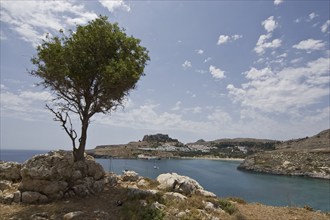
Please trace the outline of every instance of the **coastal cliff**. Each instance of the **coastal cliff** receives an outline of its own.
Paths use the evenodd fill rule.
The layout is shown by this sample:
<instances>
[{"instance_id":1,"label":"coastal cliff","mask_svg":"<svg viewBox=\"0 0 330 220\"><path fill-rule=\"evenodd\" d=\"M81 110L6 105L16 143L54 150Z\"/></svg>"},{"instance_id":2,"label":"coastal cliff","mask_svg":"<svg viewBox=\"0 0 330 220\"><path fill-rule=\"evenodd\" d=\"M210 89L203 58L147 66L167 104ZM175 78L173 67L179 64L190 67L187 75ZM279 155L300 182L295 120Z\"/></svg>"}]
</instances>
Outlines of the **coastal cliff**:
<instances>
[{"instance_id":1,"label":"coastal cliff","mask_svg":"<svg viewBox=\"0 0 330 220\"><path fill-rule=\"evenodd\" d=\"M265 152L260 152L249 156L239 165L238 169L242 170L266 173L282 175L302 176L326 179L330 179L330 128L314 136L291 140L280 143L275 146L276 150Z\"/></svg>"}]
</instances>

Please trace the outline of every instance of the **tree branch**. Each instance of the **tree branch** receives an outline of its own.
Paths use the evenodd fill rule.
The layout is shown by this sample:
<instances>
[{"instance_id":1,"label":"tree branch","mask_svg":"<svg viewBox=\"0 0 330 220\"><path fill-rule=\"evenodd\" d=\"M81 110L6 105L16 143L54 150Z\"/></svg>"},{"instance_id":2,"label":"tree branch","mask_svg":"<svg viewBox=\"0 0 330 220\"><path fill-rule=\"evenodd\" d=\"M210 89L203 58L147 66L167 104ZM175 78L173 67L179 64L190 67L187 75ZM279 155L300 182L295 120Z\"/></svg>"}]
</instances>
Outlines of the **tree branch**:
<instances>
[{"instance_id":1,"label":"tree branch","mask_svg":"<svg viewBox=\"0 0 330 220\"><path fill-rule=\"evenodd\" d=\"M75 148L76 150L76 142L77 134L75 130L73 128L72 122L70 117L68 113L68 111L66 111L64 117L63 115L64 109L60 110L63 112L57 112L53 110L50 106L46 104L46 108L50 111L55 115L54 121L58 121L62 123L61 125L64 129L70 138L72 142L74 150ZM69 123L68 126L70 127L67 127L67 123Z\"/></svg>"}]
</instances>

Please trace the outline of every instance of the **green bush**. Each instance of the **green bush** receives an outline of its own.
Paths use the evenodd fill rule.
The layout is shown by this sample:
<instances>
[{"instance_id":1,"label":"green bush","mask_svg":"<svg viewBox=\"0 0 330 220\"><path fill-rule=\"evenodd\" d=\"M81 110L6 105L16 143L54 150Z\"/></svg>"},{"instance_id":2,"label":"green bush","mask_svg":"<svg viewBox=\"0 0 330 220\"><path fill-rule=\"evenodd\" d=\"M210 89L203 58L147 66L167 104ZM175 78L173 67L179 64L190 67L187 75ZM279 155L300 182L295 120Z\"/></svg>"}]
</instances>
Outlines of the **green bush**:
<instances>
[{"instance_id":1,"label":"green bush","mask_svg":"<svg viewBox=\"0 0 330 220\"><path fill-rule=\"evenodd\" d=\"M232 214L236 212L237 210L237 209L234 204L233 204L229 201L225 199L219 199L216 204L219 207L223 210L231 215Z\"/></svg>"},{"instance_id":2,"label":"green bush","mask_svg":"<svg viewBox=\"0 0 330 220\"><path fill-rule=\"evenodd\" d=\"M125 204L122 210L122 214L123 218L121 219L140 220L161 220L163 219L165 215L161 210L154 208L153 208L149 205L148 205L144 207L139 204L136 202L133 203Z\"/></svg>"},{"instance_id":3,"label":"green bush","mask_svg":"<svg viewBox=\"0 0 330 220\"><path fill-rule=\"evenodd\" d=\"M163 219L165 215L164 214L161 210L154 208L148 207L143 209L140 215L141 218L139 219L152 220L161 220Z\"/></svg>"}]
</instances>

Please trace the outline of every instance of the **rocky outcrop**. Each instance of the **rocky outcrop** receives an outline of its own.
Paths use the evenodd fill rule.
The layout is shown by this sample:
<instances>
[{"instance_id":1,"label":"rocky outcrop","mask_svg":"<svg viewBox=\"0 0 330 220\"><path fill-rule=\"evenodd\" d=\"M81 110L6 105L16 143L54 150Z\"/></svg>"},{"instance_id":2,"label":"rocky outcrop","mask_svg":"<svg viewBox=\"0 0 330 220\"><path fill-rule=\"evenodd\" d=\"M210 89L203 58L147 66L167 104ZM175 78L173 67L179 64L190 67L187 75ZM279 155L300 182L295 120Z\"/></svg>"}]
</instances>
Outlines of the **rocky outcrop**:
<instances>
[{"instance_id":1,"label":"rocky outcrop","mask_svg":"<svg viewBox=\"0 0 330 220\"><path fill-rule=\"evenodd\" d=\"M260 152L253 155L249 156L239 165L238 169L243 170L266 173L282 175L302 176L326 179L330 179L330 129L327 129L314 136L281 142L276 144L276 150L270 151Z\"/></svg>"},{"instance_id":2,"label":"rocky outcrop","mask_svg":"<svg viewBox=\"0 0 330 220\"><path fill-rule=\"evenodd\" d=\"M75 195L84 197L90 194L99 194L103 189L104 182L103 184L104 171L101 165L95 162L95 161L92 157L88 156L82 161L74 162L72 156L72 152L60 151L54 151L42 155L38 155L27 161L22 166L21 172L22 180L18 188L23 192L31 191L40 193L45 196L50 200L52 200Z\"/></svg>"},{"instance_id":3,"label":"rocky outcrop","mask_svg":"<svg viewBox=\"0 0 330 220\"><path fill-rule=\"evenodd\" d=\"M122 180L125 181L133 182L138 180L139 178L138 173L137 173L133 171L125 171L123 175L122 176Z\"/></svg>"},{"instance_id":4,"label":"rocky outcrop","mask_svg":"<svg viewBox=\"0 0 330 220\"><path fill-rule=\"evenodd\" d=\"M316 150L309 151L287 150L278 150L276 151L264 152L249 156L239 165L238 169L242 170L258 172L274 174L280 175L303 176L309 177L326 179L330 179L330 150L324 150L320 151Z\"/></svg>"},{"instance_id":5,"label":"rocky outcrop","mask_svg":"<svg viewBox=\"0 0 330 220\"><path fill-rule=\"evenodd\" d=\"M157 177L157 180L159 184L158 189L164 190L168 190L173 192L177 192L186 195L198 194L200 195L212 197L216 197L216 195L203 189L203 187L195 180L189 177L185 176L178 175L177 173L164 173L166 174L162 174Z\"/></svg>"},{"instance_id":6,"label":"rocky outcrop","mask_svg":"<svg viewBox=\"0 0 330 220\"><path fill-rule=\"evenodd\" d=\"M77 196L84 197L93 194L98 194L103 191L105 182L105 173L101 165L95 162L94 158L90 156L86 156L84 161L73 162L72 152L62 151L53 151L46 154L37 155L32 158L21 165L20 164L10 163L2 164L4 172L2 172L2 178L7 178L7 180L0 181L1 195L0 201L6 200L6 203L16 202L31 203L43 203L67 197ZM12 180L21 180L17 183L13 183Z\"/></svg>"},{"instance_id":7,"label":"rocky outcrop","mask_svg":"<svg viewBox=\"0 0 330 220\"><path fill-rule=\"evenodd\" d=\"M21 178L20 172L21 168L21 164L14 162L8 162L0 161L0 180L8 180L16 182L14 181L19 181Z\"/></svg>"},{"instance_id":8,"label":"rocky outcrop","mask_svg":"<svg viewBox=\"0 0 330 220\"><path fill-rule=\"evenodd\" d=\"M170 138L167 134L156 134L154 135L146 135L143 137L143 141L150 142L179 142L177 141L179 140L175 139Z\"/></svg>"}]
</instances>

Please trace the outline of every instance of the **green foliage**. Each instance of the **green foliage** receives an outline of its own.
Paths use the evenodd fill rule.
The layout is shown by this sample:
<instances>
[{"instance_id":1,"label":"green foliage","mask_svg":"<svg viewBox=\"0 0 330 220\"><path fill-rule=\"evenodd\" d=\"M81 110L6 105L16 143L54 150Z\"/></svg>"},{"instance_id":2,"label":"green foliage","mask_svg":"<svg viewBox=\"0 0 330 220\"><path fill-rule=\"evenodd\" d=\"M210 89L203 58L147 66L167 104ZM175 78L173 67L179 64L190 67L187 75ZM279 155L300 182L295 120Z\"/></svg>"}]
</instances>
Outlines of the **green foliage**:
<instances>
[{"instance_id":1,"label":"green foliage","mask_svg":"<svg viewBox=\"0 0 330 220\"><path fill-rule=\"evenodd\" d=\"M149 59L148 52L144 47L140 46L140 40L131 36L127 36L123 29L119 28L117 23L113 24L107 21L107 17L101 16L84 26L78 25L75 32L69 30L68 37L63 31L59 31L61 36L48 37L41 45L37 47L37 55L31 60L36 68L29 73L41 79L41 85L50 90L54 93L55 98L50 105L46 105L49 110L54 113L56 121L60 121L62 126L73 142L74 155L75 153L75 141L78 135L73 128L70 118L71 113L78 115L82 125L81 130L81 136L79 139L79 153L81 157L84 152L87 135L87 130L91 117L97 113L109 113L117 107L122 104L124 99L135 86L138 81L144 74L144 68Z\"/></svg>"},{"instance_id":2,"label":"green foliage","mask_svg":"<svg viewBox=\"0 0 330 220\"><path fill-rule=\"evenodd\" d=\"M133 203L127 205L126 206L125 204L122 210L122 214L123 218L121 219L139 220L143 219L150 220L161 220L163 219L165 215L164 214L161 210L154 208L153 208L149 205L144 207L139 204Z\"/></svg>"},{"instance_id":3,"label":"green foliage","mask_svg":"<svg viewBox=\"0 0 330 220\"><path fill-rule=\"evenodd\" d=\"M158 193L154 195L153 195L142 193L139 194L137 194L129 196L129 198L128 202L124 203L124 205L122 211L123 219L140 220L140 219L161 220L164 218L165 214L160 210L150 205L157 201L163 203L162 195ZM142 200L146 201L147 205L143 206L140 201Z\"/></svg>"},{"instance_id":4,"label":"green foliage","mask_svg":"<svg viewBox=\"0 0 330 220\"><path fill-rule=\"evenodd\" d=\"M37 66L37 70L30 72L34 75L42 79L42 85L54 91L58 97L70 103L75 110L79 110L79 107L89 107L87 109L89 114L100 112L106 113L123 101L124 96L128 94L129 90L134 89L136 83L143 74L146 63L149 59L147 50L143 47L139 45L140 40L133 37L128 37L123 30L119 28L117 24L112 24L107 21L107 17L100 16L85 26L77 26L76 32L70 32L70 36L54 37L49 38L40 45L37 49L38 55L31 60Z\"/></svg>"},{"instance_id":5,"label":"green foliage","mask_svg":"<svg viewBox=\"0 0 330 220\"><path fill-rule=\"evenodd\" d=\"M157 220L161 220L163 219L165 215L164 214L161 210L155 208L147 207L148 208L144 208L141 212L140 216L141 218L139 219Z\"/></svg>"},{"instance_id":6,"label":"green foliage","mask_svg":"<svg viewBox=\"0 0 330 220\"><path fill-rule=\"evenodd\" d=\"M230 214L230 215L236 212L237 210L237 209L234 204L233 204L229 201L225 199L219 199L216 204L217 205L226 212Z\"/></svg>"}]
</instances>

